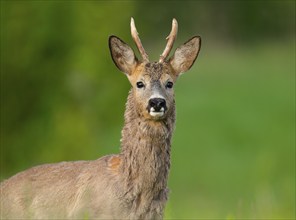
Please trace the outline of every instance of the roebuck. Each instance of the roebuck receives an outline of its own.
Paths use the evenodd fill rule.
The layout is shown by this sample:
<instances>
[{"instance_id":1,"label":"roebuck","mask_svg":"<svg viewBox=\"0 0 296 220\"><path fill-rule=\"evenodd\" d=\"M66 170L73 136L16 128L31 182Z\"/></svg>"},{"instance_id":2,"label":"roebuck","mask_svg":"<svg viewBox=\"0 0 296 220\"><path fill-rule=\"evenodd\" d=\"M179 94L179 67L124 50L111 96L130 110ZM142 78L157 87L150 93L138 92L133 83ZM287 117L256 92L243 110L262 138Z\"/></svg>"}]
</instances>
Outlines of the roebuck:
<instances>
[{"instance_id":1,"label":"roebuck","mask_svg":"<svg viewBox=\"0 0 296 220\"><path fill-rule=\"evenodd\" d=\"M170 157L171 139L175 123L175 104L173 86L179 75L189 69L193 64L199 52L201 40L197 35L176 49L172 58L167 59L177 34L177 21L173 19L171 32L166 46L158 62L150 62L139 38L133 19L131 19L131 33L143 60L138 60L131 48L116 36L109 37L109 45L112 58L116 66L125 73L132 86L127 99L125 114L125 123L122 131L121 148L120 154L105 156L94 161L63 162L55 164L48 164L37 166L17 174L1 184L1 218L62 219L84 218L123 219L162 219L164 209L168 196L167 182L170 166Z\"/></svg>"}]
</instances>

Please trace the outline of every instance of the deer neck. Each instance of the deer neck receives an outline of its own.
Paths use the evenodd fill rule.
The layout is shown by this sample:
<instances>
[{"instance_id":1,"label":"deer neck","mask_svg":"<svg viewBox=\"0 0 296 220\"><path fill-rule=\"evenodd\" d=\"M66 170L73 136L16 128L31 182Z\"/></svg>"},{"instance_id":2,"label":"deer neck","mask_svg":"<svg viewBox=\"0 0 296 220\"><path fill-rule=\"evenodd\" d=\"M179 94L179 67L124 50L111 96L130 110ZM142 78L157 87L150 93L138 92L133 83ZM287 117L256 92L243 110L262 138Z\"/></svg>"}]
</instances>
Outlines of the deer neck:
<instances>
[{"instance_id":1,"label":"deer neck","mask_svg":"<svg viewBox=\"0 0 296 220\"><path fill-rule=\"evenodd\" d=\"M151 189L158 191L166 189L168 175L170 166L170 150L172 133L174 128L175 120L175 109L172 109L167 118L161 121L154 121L146 119L136 110L133 92L130 91L126 105L125 118L125 123L122 131L121 148L121 153L123 157L123 165L122 169L127 186L140 191L146 190L151 192Z\"/></svg>"}]
</instances>

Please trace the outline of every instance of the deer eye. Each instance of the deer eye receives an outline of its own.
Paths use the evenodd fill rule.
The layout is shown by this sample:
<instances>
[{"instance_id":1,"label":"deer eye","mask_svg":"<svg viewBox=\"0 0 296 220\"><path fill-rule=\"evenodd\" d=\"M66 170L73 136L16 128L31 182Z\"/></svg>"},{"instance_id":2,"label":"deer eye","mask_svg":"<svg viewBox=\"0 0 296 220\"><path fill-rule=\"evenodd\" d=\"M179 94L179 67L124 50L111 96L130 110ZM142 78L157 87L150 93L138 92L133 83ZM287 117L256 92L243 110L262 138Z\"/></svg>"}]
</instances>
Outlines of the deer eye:
<instances>
[{"instance_id":1,"label":"deer eye","mask_svg":"<svg viewBox=\"0 0 296 220\"><path fill-rule=\"evenodd\" d=\"M143 88L144 87L144 83L140 81L136 83L137 88Z\"/></svg>"},{"instance_id":2,"label":"deer eye","mask_svg":"<svg viewBox=\"0 0 296 220\"><path fill-rule=\"evenodd\" d=\"M173 88L173 82L169 82L171 81L167 82L166 87L167 88L171 88L169 89Z\"/></svg>"}]
</instances>

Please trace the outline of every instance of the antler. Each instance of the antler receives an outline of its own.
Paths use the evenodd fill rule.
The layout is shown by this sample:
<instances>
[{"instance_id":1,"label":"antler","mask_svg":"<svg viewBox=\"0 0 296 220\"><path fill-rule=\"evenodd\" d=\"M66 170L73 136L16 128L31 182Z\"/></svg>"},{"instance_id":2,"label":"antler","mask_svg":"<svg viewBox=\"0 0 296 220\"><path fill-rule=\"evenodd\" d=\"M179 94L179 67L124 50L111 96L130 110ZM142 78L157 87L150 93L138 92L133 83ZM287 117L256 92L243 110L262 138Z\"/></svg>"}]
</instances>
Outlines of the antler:
<instances>
[{"instance_id":1,"label":"antler","mask_svg":"<svg viewBox=\"0 0 296 220\"><path fill-rule=\"evenodd\" d=\"M136 29L134 20L135 19L131 18L131 25L130 23L131 29L131 33L132 37L135 42L138 49L141 54L142 57L144 61L149 61L149 58L144 48L138 35L137 29Z\"/></svg>"},{"instance_id":2,"label":"antler","mask_svg":"<svg viewBox=\"0 0 296 220\"><path fill-rule=\"evenodd\" d=\"M173 46L175 40L177 36L178 26L177 20L174 18L172 21L172 27L171 31L169 35L166 39L168 41L166 47L163 52L160 56L159 62L161 63L165 61L165 60L169 54Z\"/></svg>"}]
</instances>

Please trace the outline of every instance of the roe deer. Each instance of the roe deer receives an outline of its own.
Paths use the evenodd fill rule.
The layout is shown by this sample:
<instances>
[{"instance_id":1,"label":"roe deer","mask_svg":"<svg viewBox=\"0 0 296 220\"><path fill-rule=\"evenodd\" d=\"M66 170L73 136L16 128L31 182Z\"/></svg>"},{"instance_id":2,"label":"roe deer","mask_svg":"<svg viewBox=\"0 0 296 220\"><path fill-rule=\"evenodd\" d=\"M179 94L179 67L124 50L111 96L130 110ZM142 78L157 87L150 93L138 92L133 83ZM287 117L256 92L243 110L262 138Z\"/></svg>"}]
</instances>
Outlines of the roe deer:
<instances>
[{"instance_id":1,"label":"roe deer","mask_svg":"<svg viewBox=\"0 0 296 220\"><path fill-rule=\"evenodd\" d=\"M121 152L116 155L108 155L94 161L63 162L55 164L48 164L37 166L17 174L1 183L1 218L62 219L86 218L119 219L162 219L164 209L168 196L167 182L170 166L170 157L171 139L175 123L175 104L173 86L180 74L188 71L195 61L199 52L201 40L199 36L195 36L176 49L172 57L168 58L177 34L177 21L173 19L171 32L167 39L167 44L158 62L150 62L137 33L133 18L131 18L131 34L142 57L140 61L135 55L132 49L118 37L110 35L109 46L112 58L118 69L125 73L132 86L127 99L121 143Z\"/></svg>"}]
</instances>

